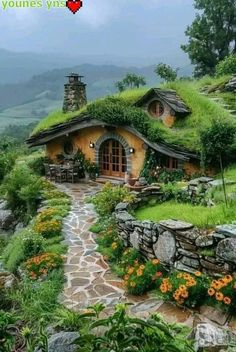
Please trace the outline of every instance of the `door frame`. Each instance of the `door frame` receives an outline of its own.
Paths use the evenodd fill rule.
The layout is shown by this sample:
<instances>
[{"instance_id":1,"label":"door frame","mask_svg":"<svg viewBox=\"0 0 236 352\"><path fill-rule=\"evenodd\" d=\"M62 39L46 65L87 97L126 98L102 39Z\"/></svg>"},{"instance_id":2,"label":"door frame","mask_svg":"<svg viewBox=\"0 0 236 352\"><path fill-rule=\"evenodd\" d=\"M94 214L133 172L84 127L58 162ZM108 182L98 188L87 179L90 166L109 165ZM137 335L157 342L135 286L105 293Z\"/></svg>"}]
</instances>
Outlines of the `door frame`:
<instances>
[{"instance_id":1,"label":"door frame","mask_svg":"<svg viewBox=\"0 0 236 352\"><path fill-rule=\"evenodd\" d=\"M100 169L100 152L102 144L106 141L110 139L113 139L119 142L123 147L125 151L126 155L126 165L127 171L125 171L129 174L131 174L132 168L132 162L131 158L132 154L130 152L130 146L124 137L114 132L108 132L104 134L99 138L98 139L95 144L95 162Z\"/></svg>"},{"instance_id":2,"label":"door frame","mask_svg":"<svg viewBox=\"0 0 236 352\"><path fill-rule=\"evenodd\" d=\"M107 140L103 142L100 148L100 165L101 175L106 176L121 178L124 178L127 168L127 161L125 149L121 143L115 139L107 139Z\"/></svg>"}]
</instances>

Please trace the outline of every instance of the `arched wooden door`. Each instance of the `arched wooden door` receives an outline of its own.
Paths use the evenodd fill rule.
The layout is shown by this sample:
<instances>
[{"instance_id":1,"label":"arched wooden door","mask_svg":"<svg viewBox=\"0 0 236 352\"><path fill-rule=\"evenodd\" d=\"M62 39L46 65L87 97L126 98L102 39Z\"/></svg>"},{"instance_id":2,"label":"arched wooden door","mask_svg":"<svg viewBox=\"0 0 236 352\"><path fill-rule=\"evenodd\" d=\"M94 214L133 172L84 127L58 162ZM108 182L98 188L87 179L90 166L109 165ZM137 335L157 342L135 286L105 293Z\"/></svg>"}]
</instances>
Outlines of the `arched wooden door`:
<instances>
[{"instance_id":1,"label":"arched wooden door","mask_svg":"<svg viewBox=\"0 0 236 352\"><path fill-rule=\"evenodd\" d=\"M124 177L127 169L127 163L125 150L121 143L118 141L114 139L110 139L106 141L101 145L100 154L100 162L101 174L106 176L119 177Z\"/></svg>"}]
</instances>

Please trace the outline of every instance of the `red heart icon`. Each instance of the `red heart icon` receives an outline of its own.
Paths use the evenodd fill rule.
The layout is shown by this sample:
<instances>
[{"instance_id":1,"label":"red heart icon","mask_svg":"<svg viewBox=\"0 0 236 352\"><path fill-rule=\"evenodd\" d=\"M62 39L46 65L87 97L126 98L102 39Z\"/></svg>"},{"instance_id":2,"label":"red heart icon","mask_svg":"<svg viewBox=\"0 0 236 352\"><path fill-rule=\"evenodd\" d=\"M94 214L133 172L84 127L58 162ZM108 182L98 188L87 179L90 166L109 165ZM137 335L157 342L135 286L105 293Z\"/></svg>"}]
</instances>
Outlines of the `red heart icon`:
<instances>
[{"instance_id":1,"label":"red heart icon","mask_svg":"<svg viewBox=\"0 0 236 352\"><path fill-rule=\"evenodd\" d=\"M83 4L81 0L67 0L66 3L66 5L70 11L74 14L83 6Z\"/></svg>"}]
</instances>

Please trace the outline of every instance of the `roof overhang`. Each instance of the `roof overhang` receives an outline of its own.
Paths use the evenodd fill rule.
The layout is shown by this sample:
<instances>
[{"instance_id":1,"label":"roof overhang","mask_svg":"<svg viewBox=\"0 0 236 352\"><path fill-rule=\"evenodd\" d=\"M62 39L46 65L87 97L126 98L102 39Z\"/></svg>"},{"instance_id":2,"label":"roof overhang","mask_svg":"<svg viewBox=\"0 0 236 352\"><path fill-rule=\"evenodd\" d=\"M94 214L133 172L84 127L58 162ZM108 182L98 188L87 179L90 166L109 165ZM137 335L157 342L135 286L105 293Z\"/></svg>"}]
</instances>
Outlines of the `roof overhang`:
<instances>
[{"instance_id":1,"label":"roof overhang","mask_svg":"<svg viewBox=\"0 0 236 352\"><path fill-rule=\"evenodd\" d=\"M112 125L102 121L94 119L92 119L88 116L83 116L85 117L75 118L69 122L55 126L55 127L42 132L40 134L30 137L26 142L29 147L41 146L46 144L56 139L75 132L86 128L97 127L111 127L116 128L121 127L131 133L135 135L139 138L148 146L152 149L160 153L180 160L187 161L191 159L200 159L197 155L186 150L182 149L177 146L167 144L162 142L158 143L151 142L134 128L129 126L124 125L120 126L116 125Z\"/></svg>"}]
</instances>

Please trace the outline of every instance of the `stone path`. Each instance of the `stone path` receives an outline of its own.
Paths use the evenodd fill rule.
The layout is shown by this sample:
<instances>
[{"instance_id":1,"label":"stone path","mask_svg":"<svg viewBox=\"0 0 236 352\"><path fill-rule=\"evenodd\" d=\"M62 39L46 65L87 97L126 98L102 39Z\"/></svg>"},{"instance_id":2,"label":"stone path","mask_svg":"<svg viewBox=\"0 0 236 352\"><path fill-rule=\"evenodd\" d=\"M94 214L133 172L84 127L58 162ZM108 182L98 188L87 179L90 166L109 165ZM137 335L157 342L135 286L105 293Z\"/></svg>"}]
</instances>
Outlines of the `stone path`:
<instances>
[{"instance_id":1,"label":"stone path","mask_svg":"<svg viewBox=\"0 0 236 352\"><path fill-rule=\"evenodd\" d=\"M191 327L195 326L198 322L214 322L222 326L228 325L227 318L222 320L222 314L217 314L215 309L210 313L211 308L207 307L200 312L193 312L187 309L178 307L171 303L165 302L156 298L154 294L150 293L147 295L140 297L128 295L124 290L122 280L111 272L107 264L103 259L102 255L96 251L97 246L95 241L96 235L90 232L89 229L96 220L97 217L92 205L86 202L86 198L93 195L100 190L101 186L95 183L82 184L67 184L59 185L59 188L64 191L72 197L72 207L70 213L64 222L64 229L65 241L68 246L67 259L64 267L66 279L64 290L61 301L66 307L78 311L96 303L102 303L106 305L105 314L110 314L114 307L117 303L126 302L133 303L129 310L130 314L144 318L155 312L159 313L169 322L176 322L183 323ZM236 324L235 319L228 324L236 330ZM207 318L212 317L211 321Z\"/></svg>"}]
</instances>

